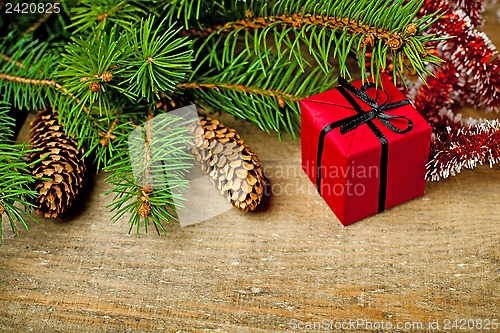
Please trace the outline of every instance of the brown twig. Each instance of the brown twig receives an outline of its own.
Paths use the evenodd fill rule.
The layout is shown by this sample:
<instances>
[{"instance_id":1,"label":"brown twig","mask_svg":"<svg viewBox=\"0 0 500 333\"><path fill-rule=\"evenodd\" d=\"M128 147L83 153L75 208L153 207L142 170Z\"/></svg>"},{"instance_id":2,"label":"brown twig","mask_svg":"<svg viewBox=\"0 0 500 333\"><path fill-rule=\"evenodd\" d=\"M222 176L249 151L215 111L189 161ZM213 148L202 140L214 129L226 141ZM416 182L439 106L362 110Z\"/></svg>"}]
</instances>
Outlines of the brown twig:
<instances>
[{"instance_id":1,"label":"brown twig","mask_svg":"<svg viewBox=\"0 0 500 333\"><path fill-rule=\"evenodd\" d=\"M124 3L112 9L108 12L101 14L98 15L97 18L98 21L101 21L109 17L117 11L123 8L126 4L127 3Z\"/></svg>"},{"instance_id":2,"label":"brown twig","mask_svg":"<svg viewBox=\"0 0 500 333\"><path fill-rule=\"evenodd\" d=\"M149 200L148 202L149 195L152 191L151 176L151 154L150 147L153 129L152 122L151 120L154 118L154 113L149 113L148 120L145 125L144 151L145 159L144 165L145 169L144 179L143 177L142 181L142 185L141 190L142 196L139 197L139 199L142 203L138 211L139 216L144 217L149 216L151 212L150 205Z\"/></svg>"},{"instance_id":3,"label":"brown twig","mask_svg":"<svg viewBox=\"0 0 500 333\"><path fill-rule=\"evenodd\" d=\"M181 83L177 85L178 88L189 89L213 89L218 90L223 89L234 90L245 93L268 96L276 98L280 107L285 107L285 100L291 100L295 102L300 101L301 97L292 94L286 93L280 91L268 90L264 90L256 88L238 84L233 84L219 83L215 84L209 83L202 83L190 82L188 83Z\"/></svg>"},{"instance_id":4,"label":"brown twig","mask_svg":"<svg viewBox=\"0 0 500 333\"><path fill-rule=\"evenodd\" d=\"M51 80L44 80L32 79L21 77L0 73L0 79L17 82L19 83L37 85L43 85L52 86L66 93L70 94L67 89L62 86L56 82Z\"/></svg>"},{"instance_id":5,"label":"brown twig","mask_svg":"<svg viewBox=\"0 0 500 333\"><path fill-rule=\"evenodd\" d=\"M109 129L106 133L104 132L99 133L99 137L100 135L102 138L100 142L101 146L104 147L108 145L110 140L112 140L116 139L116 135L112 134L112 132L115 128L118 123L118 119L115 118L111 125Z\"/></svg>"},{"instance_id":6,"label":"brown twig","mask_svg":"<svg viewBox=\"0 0 500 333\"><path fill-rule=\"evenodd\" d=\"M30 33L34 31L40 26L49 18L52 13L53 12L48 12L41 16L39 20L21 34L21 36L25 36L25 35Z\"/></svg>"},{"instance_id":7,"label":"brown twig","mask_svg":"<svg viewBox=\"0 0 500 333\"><path fill-rule=\"evenodd\" d=\"M44 80L32 79L21 77L0 73L0 81L2 79L19 83L35 85L42 85L51 86L61 91L73 99L78 103L81 101L67 89L58 83L52 80ZM84 105L83 110L88 113L88 111Z\"/></svg>"},{"instance_id":8,"label":"brown twig","mask_svg":"<svg viewBox=\"0 0 500 333\"><path fill-rule=\"evenodd\" d=\"M221 30L224 26L216 26L212 27L204 27L202 30L193 28L191 29L183 29L179 31L179 35L183 36L202 37L203 38L207 37L214 33L216 33Z\"/></svg>"},{"instance_id":9,"label":"brown twig","mask_svg":"<svg viewBox=\"0 0 500 333\"><path fill-rule=\"evenodd\" d=\"M7 56L3 54L0 54L0 58L3 59L3 60L16 65L17 66L21 68L25 68L25 65L18 61L16 61Z\"/></svg>"},{"instance_id":10,"label":"brown twig","mask_svg":"<svg viewBox=\"0 0 500 333\"><path fill-rule=\"evenodd\" d=\"M150 215L151 211L150 205L148 200L149 196L149 193L152 191L148 188L141 188L141 192L142 194L139 198L140 202L141 200L141 205L138 211L138 215L142 217L146 217Z\"/></svg>"},{"instance_id":11,"label":"brown twig","mask_svg":"<svg viewBox=\"0 0 500 333\"><path fill-rule=\"evenodd\" d=\"M378 29L351 19L345 18L327 17L319 15L303 14L297 14L260 17L254 17L253 13L247 13L247 17L243 19L221 25L206 27L201 30L194 29L184 30L181 33L185 35L190 35L204 37L211 35L211 34L240 29L248 30L261 29L266 28L272 25L292 26L298 29L304 26L311 25L316 25L327 28L344 30L354 34L366 35L366 43L374 42L374 38L385 40L391 48L395 49L399 48L404 44L400 36L395 34L388 30ZM413 35L416 30L413 26L409 26L405 31L407 35Z\"/></svg>"}]
</instances>

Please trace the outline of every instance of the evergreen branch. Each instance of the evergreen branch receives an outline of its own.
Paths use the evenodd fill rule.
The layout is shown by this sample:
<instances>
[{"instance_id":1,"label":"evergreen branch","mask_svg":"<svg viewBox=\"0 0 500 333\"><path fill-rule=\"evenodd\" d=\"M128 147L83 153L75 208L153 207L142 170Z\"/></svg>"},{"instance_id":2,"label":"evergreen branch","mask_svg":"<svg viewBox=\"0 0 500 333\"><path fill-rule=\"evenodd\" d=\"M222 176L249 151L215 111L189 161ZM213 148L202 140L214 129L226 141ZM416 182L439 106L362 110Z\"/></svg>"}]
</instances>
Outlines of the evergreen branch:
<instances>
[{"instance_id":1,"label":"evergreen branch","mask_svg":"<svg viewBox=\"0 0 500 333\"><path fill-rule=\"evenodd\" d=\"M242 3L238 1L216 0L209 1L203 0L193 0L189 1L181 0L169 0L164 2L165 13L163 15L168 21L170 25L180 21L184 26L185 29L189 29L194 26L195 27L194 31L198 30L202 27L202 23L206 26L210 26L219 24L227 19L229 13L233 11L236 7L240 7Z\"/></svg>"},{"instance_id":2,"label":"evergreen branch","mask_svg":"<svg viewBox=\"0 0 500 333\"><path fill-rule=\"evenodd\" d=\"M13 119L7 116L7 108L3 105L0 109L0 246L2 242L2 222L5 215L9 222L13 233L18 234L16 223L20 221L27 230L30 230L26 219L32 219L28 212L33 208L32 200L37 197L37 192L32 190L29 186L35 182L35 178L29 170L29 166L24 159L26 153L31 152L25 150L25 145L12 145L14 133L12 129L15 123Z\"/></svg>"},{"instance_id":3,"label":"evergreen branch","mask_svg":"<svg viewBox=\"0 0 500 333\"><path fill-rule=\"evenodd\" d=\"M300 99L329 89L334 85L336 78L333 70L326 74L322 73L320 67L313 68L308 65L306 73L302 72L299 63L293 59L289 61L285 57L281 57L268 51L262 58L244 53L239 54L232 63L219 69L213 68L207 71L207 65L213 60L210 54L200 61L192 76L186 82L178 85L179 90L187 92L193 95L195 101L201 106L214 111L224 111L257 124L264 131L272 130L279 133L283 128L293 136L299 127L300 108L298 103ZM262 71L262 60L267 57L271 65Z\"/></svg>"},{"instance_id":4,"label":"evergreen branch","mask_svg":"<svg viewBox=\"0 0 500 333\"><path fill-rule=\"evenodd\" d=\"M276 98L280 106L281 107L285 107L284 99L292 101L299 102L302 97L280 91L276 91L264 89L256 87L251 87L246 85L238 84L216 83L206 83L188 82L186 83L181 83L177 85L177 88L190 90L191 89L213 89L217 90L221 89L225 89L237 91L241 93L260 95L268 96Z\"/></svg>"},{"instance_id":5,"label":"evergreen branch","mask_svg":"<svg viewBox=\"0 0 500 333\"><path fill-rule=\"evenodd\" d=\"M86 156L92 154L97 146L93 142L102 140L99 130L102 126L103 119L99 119L99 114L93 114L85 104L85 101L82 101L65 87L53 80L37 79L32 79L4 74L0 73L0 80L12 81L20 84L27 85L46 86L51 87L59 91L61 96L52 98L51 104L58 113L61 118L68 136L76 137L78 141L79 147L84 146L92 147L92 149L87 149ZM100 152L99 156L107 156L108 154ZM106 158L103 157L102 161L105 165ZM98 159L98 168L102 160ZM115 137L110 134L109 138L111 139ZM73 101L71 106L69 101ZM65 97L71 97L66 100Z\"/></svg>"},{"instance_id":6,"label":"evergreen branch","mask_svg":"<svg viewBox=\"0 0 500 333\"><path fill-rule=\"evenodd\" d=\"M47 52L48 42L42 43L25 38L20 39L10 47L5 47L7 42L13 38L13 32L2 42L4 49L1 57L0 66L0 80L3 81L0 90L2 94L2 100L9 102L13 102L14 106L20 109L34 109L45 107L47 101L52 101L54 97L53 89L47 89L47 87L60 88L52 80L53 70L57 63L57 55Z\"/></svg>"},{"instance_id":7,"label":"evergreen branch","mask_svg":"<svg viewBox=\"0 0 500 333\"><path fill-rule=\"evenodd\" d=\"M24 69L26 67L21 62L17 61L16 61L5 55L0 53L0 58L5 61L15 65L20 68Z\"/></svg>"},{"instance_id":8,"label":"evergreen branch","mask_svg":"<svg viewBox=\"0 0 500 333\"><path fill-rule=\"evenodd\" d=\"M103 30L108 23L113 27L119 27L126 30L132 30L134 23L138 22L138 18L145 14L145 10L141 8L140 1L112 0L84 0L78 2L78 6L72 7L69 11L74 15L72 18L73 23L68 28L76 27L74 33L80 33L86 31L91 32L95 29Z\"/></svg>"},{"instance_id":9,"label":"evergreen branch","mask_svg":"<svg viewBox=\"0 0 500 333\"><path fill-rule=\"evenodd\" d=\"M61 68L57 73L57 79L62 82L70 95L75 97L76 105L70 105L64 100L58 100L58 113L62 119L68 135L77 137L80 145L86 145L86 157L96 152L96 161L99 169L101 164L105 165L113 148L109 143L103 146L103 139L102 132L106 133L114 119L118 117L118 110L124 103L124 99L134 100L133 96L119 86L119 82L123 80L122 75L126 70L126 66L119 66L123 58L126 43L124 38L117 31L117 27L112 27L109 32L94 28L93 33L85 38L75 39L72 43L68 44L62 58Z\"/></svg>"},{"instance_id":10,"label":"evergreen branch","mask_svg":"<svg viewBox=\"0 0 500 333\"><path fill-rule=\"evenodd\" d=\"M402 38L406 39L397 42L390 39L394 36L393 30L386 30L368 25L353 19L332 17L332 16L315 15L298 13L292 14L284 14L277 16L255 17L251 11L247 11L246 18L227 23L223 25L205 26L200 29L191 28L182 31L182 34L199 37L207 37L213 34L227 33L234 30L249 30L264 29L273 26L280 26L284 27L289 26L298 29L309 26L317 26L334 30L338 30L347 31L352 34L358 34L365 35L367 44L373 44L374 39L384 40L389 44L393 44L396 49L401 47L402 41L407 41L409 36L407 35ZM405 30L416 32L416 24L410 23Z\"/></svg>"},{"instance_id":11,"label":"evergreen branch","mask_svg":"<svg viewBox=\"0 0 500 333\"><path fill-rule=\"evenodd\" d=\"M0 102L0 143L4 144L10 142L14 140L14 131L13 129L15 125L15 120L8 116L8 110L7 106L8 104L4 102Z\"/></svg>"},{"instance_id":12,"label":"evergreen branch","mask_svg":"<svg viewBox=\"0 0 500 333\"><path fill-rule=\"evenodd\" d=\"M109 128L109 130L105 132L101 132L100 131L99 136L103 138L101 139L100 143L102 147L105 147L109 145L110 140L113 140L117 138L117 136L113 134L112 133L117 125L118 123L118 118L114 119L114 120Z\"/></svg>"},{"instance_id":13,"label":"evergreen branch","mask_svg":"<svg viewBox=\"0 0 500 333\"><path fill-rule=\"evenodd\" d=\"M5 80L28 85L36 85L53 87L76 101L76 103L81 103L80 100L67 89L60 84L52 80L40 79L32 79L23 77L8 75L9 74L0 73L0 80ZM85 106L83 106L84 110L87 112ZM23 66L22 64L19 65Z\"/></svg>"},{"instance_id":14,"label":"evergreen branch","mask_svg":"<svg viewBox=\"0 0 500 333\"><path fill-rule=\"evenodd\" d=\"M142 224L147 232L148 224L152 223L158 233L166 233L163 222L171 223L177 219L172 213L182 200L182 192L186 189L188 182L185 176L188 170L193 164L193 157L186 150L192 139L192 135L186 122L180 118L166 114L152 118L151 113L143 127L138 127L119 141L120 145L118 152L111 160L105 170L112 174L105 179L114 188L106 194L115 193L113 203L109 205L115 213L112 219L113 223L129 213L130 232L134 227L139 235Z\"/></svg>"},{"instance_id":15,"label":"evergreen branch","mask_svg":"<svg viewBox=\"0 0 500 333\"><path fill-rule=\"evenodd\" d=\"M34 205L30 203L37 197L37 192L32 190L29 186L35 182L34 176L30 174L27 163L23 160L26 152L23 145L0 144L0 245L2 241L1 225L5 215L10 224L13 233L18 234L16 223L21 222L25 229L29 231L28 219L34 220L29 214Z\"/></svg>"},{"instance_id":16,"label":"evergreen branch","mask_svg":"<svg viewBox=\"0 0 500 333\"><path fill-rule=\"evenodd\" d=\"M115 7L110 9L108 12L105 12L97 16L97 20L100 21L110 17L111 16L116 12L120 10L126 6L126 4L127 3L123 2L121 3Z\"/></svg>"},{"instance_id":17,"label":"evergreen branch","mask_svg":"<svg viewBox=\"0 0 500 333\"><path fill-rule=\"evenodd\" d=\"M195 28L187 29L183 29L179 30L179 34L182 36L196 37L199 38L206 38L213 34L217 33L221 30L223 26L217 25L213 27L203 27L199 29Z\"/></svg>"},{"instance_id":18,"label":"evergreen branch","mask_svg":"<svg viewBox=\"0 0 500 333\"><path fill-rule=\"evenodd\" d=\"M154 28L155 22L153 17L149 16L146 20L142 21L140 27L137 32L133 34L129 41L129 51L124 62L128 69L124 76L125 80L122 84L127 84L129 88L129 92L135 96L146 99L146 101L151 102L160 99L160 93L172 93L179 81L183 80L191 69L192 53L190 49L191 42L186 37L182 38L178 38L177 31L173 30L173 26L170 26L166 31L161 34L161 28L166 20L164 20L160 23L158 28Z\"/></svg>"},{"instance_id":19,"label":"evergreen branch","mask_svg":"<svg viewBox=\"0 0 500 333\"><path fill-rule=\"evenodd\" d=\"M65 51L62 56L61 67L56 76L59 81L63 82L68 91L79 99L82 105L86 105L88 109L97 108L100 114L108 112L111 108L113 94L107 90L114 90L121 94L127 95L127 92L122 89L115 84L116 80L125 70L124 68L116 68L123 56L124 40L117 31L115 26L109 32L103 31L97 28L94 29L91 35L86 38L73 39L73 42L68 44Z\"/></svg>"},{"instance_id":20,"label":"evergreen branch","mask_svg":"<svg viewBox=\"0 0 500 333\"><path fill-rule=\"evenodd\" d=\"M55 87L55 88L60 90L66 93L68 92L66 88L62 87L61 85L56 82L52 80L38 79L33 79L16 76L0 73L0 79L11 81L24 84L35 85L42 85Z\"/></svg>"},{"instance_id":21,"label":"evergreen branch","mask_svg":"<svg viewBox=\"0 0 500 333\"><path fill-rule=\"evenodd\" d=\"M113 121L125 114L123 108L132 102L136 105L144 100L148 103L155 102L159 93L171 93L180 80L184 79L190 69L191 55L192 51L188 48L190 42L183 38L174 39L175 33L171 26L164 31L162 22L156 29L154 19L150 15L134 32L119 34L116 26L107 31L95 27L87 38L76 39L66 47L66 51L63 55L62 69L57 74L58 79L62 81L70 93L77 97L81 105L87 106L89 112L81 112L80 108L64 107L60 110L67 131L86 141L87 155L96 152L96 159L98 166L106 166L115 148L110 144L115 138ZM96 118L89 123L89 116ZM150 109L146 105L145 110Z\"/></svg>"},{"instance_id":22,"label":"evergreen branch","mask_svg":"<svg viewBox=\"0 0 500 333\"><path fill-rule=\"evenodd\" d=\"M91 155L98 146L95 142L101 143L101 147L113 150L112 146L109 146L109 142L117 137L110 133L104 137L100 134L103 132L102 127L102 122L112 121L107 118L101 119L99 110L96 115L85 105L85 101L81 100L66 88L60 84L52 80L39 80L13 76L0 73L0 81L2 79L28 85L39 85L52 87L61 92L61 98L54 97L51 104L58 113L65 127L65 131L68 136L75 137L78 141L79 147L84 146L90 147L86 152L85 156ZM102 162L106 166L107 157L110 153L101 151L96 155L98 170ZM67 96L71 98L67 100L62 98ZM73 105L69 105L69 101L73 101ZM107 138L105 143L102 139ZM118 122L118 117L114 121ZM112 125L110 131L114 129Z\"/></svg>"},{"instance_id":23,"label":"evergreen branch","mask_svg":"<svg viewBox=\"0 0 500 333\"><path fill-rule=\"evenodd\" d=\"M375 55L370 66L372 76L379 79L380 69L386 65L388 56L394 59L408 58L410 64L421 77L429 74L427 63L438 64L440 59L429 55L430 43L440 40L433 35L421 35L426 27L440 15L438 13L414 19L422 4L422 0L399 1L376 0L359 0L355 1L333 0L320 2L309 0L296 1L280 0L268 6L252 1L239 10L244 13L244 17L224 24L202 26L200 36L211 32L204 45L214 41L212 53L215 57L218 48L223 50L222 64L231 63L239 51L237 44L243 45L245 52L263 57L267 49L275 49L279 55L283 56L285 51L289 51L289 58L294 58L305 69L305 49L313 56L319 66L326 72L332 67L328 60L334 58L338 59L340 75L350 76L346 61L351 52L364 55L368 50L373 50ZM402 72L401 61L395 61L394 73L397 77ZM364 72L361 78L366 79ZM190 33L191 29L183 32Z\"/></svg>"},{"instance_id":24,"label":"evergreen branch","mask_svg":"<svg viewBox=\"0 0 500 333\"><path fill-rule=\"evenodd\" d=\"M133 124L138 120L132 118L133 115L123 110L116 110L112 117L96 117L95 125L92 126L92 131L90 131L86 140L88 149L86 156L92 155L97 170L105 169L109 165L116 154L120 154L120 150L126 146L127 138L128 134L134 130L137 126ZM144 110L144 109L137 105L136 113L140 113ZM143 115L141 113L140 118L142 119Z\"/></svg>"},{"instance_id":25,"label":"evergreen branch","mask_svg":"<svg viewBox=\"0 0 500 333\"><path fill-rule=\"evenodd\" d=\"M356 20L347 18L327 17L320 15L303 14L299 13L286 15L261 17L254 17L252 13L248 13L249 17L238 21L227 23L225 25L206 28L206 32L213 31L219 33L234 30L248 29L249 30L262 29L277 25L286 26L291 26L297 29L309 26L318 26L322 28L329 28L335 30L347 31L352 34L365 35L365 42L368 44L373 44L373 39L383 40L394 49L400 49L403 43L409 41L410 34L399 35L390 30L386 30L365 24ZM413 22L404 28L408 31L415 33L417 28Z\"/></svg>"}]
</instances>

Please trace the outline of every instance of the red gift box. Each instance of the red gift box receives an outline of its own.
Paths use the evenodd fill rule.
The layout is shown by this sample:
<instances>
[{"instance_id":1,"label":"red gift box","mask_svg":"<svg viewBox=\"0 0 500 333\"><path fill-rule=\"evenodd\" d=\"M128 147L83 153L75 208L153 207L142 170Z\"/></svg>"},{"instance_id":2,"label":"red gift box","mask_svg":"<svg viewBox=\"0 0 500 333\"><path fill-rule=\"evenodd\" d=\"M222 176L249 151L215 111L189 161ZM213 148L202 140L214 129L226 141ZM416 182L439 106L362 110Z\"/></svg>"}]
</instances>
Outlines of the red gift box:
<instances>
[{"instance_id":1,"label":"red gift box","mask_svg":"<svg viewBox=\"0 0 500 333\"><path fill-rule=\"evenodd\" d=\"M382 88L370 83L363 85L360 80L351 84L339 77L340 87L305 99L301 101L301 124L302 168L311 180L317 187L318 191L343 225L347 225L423 195L425 188L425 165L428 160L431 135L431 127L405 98L388 77L382 77Z\"/></svg>"}]
</instances>

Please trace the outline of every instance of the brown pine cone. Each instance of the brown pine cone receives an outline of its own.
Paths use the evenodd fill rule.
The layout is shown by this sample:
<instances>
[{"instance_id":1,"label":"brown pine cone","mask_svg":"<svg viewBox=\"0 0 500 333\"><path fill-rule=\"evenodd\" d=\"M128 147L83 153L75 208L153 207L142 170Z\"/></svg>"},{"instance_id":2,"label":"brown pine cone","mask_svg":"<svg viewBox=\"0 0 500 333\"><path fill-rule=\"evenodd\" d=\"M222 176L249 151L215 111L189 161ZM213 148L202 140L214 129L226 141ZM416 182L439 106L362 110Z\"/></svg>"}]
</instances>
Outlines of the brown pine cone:
<instances>
[{"instance_id":1,"label":"brown pine cone","mask_svg":"<svg viewBox=\"0 0 500 333\"><path fill-rule=\"evenodd\" d=\"M39 180L34 187L39 193L36 203L37 207L36 212L45 217L55 217L64 212L70 207L77 196L83 185L85 169L85 165L82 158L84 153L82 148L79 150L76 142L69 138L65 133L63 128L58 122L57 112L50 109L46 109L39 112L31 125L31 130L30 141L32 148L38 150L28 156L31 162L41 160L31 166L32 172Z\"/></svg>"},{"instance_id":2,"label":"brown pine cone","mask_svg":"<svg viewBox=\"0 0 500 333\"><path fill-rule=\"evenodd\" d=\"M244 212L255 210L261 201L264 192L265 180L261 166L255 153L247 146L242 138L238 135L234 129L226 127L218 121L208 118L202 118L200 122L202 127L197 126L193 130L195 137L195 148L193 148L193 153L196 161L204 172L208 174L214 184L233 206Z\"/></svg>"}]
</instances>

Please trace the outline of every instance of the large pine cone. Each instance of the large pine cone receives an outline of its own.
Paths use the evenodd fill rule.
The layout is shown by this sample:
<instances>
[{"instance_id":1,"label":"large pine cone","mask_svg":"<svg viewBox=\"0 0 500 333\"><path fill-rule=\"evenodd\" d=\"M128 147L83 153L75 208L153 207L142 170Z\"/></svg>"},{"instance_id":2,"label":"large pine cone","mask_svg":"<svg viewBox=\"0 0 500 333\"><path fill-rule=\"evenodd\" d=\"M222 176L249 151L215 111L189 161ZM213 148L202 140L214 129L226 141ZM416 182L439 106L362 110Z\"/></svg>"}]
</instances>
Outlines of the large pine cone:
<instances>
[{"instance_id":1,"label":"large pine cone","mask_svg":"<svg viewBox=\"0 0 500 333\"><path fill-rule=\"evenodd\" d=\"M31 132L30 141L32 148L38 150L28 156L31 162L41 159L39 162L32 165L32 172L39 180L36 184L35 188L39 193L36 203L37 207L36 212L41 215L54 218L63 213L70 207L77 196L83 185L85 166L83 159L83 149L78 149L77 143L68 137L65 133L63 128L58 122L58 117L56 112L50 109L46 109L39 112L31 125Z\"/></svg>"},{"instance_id":2,"label":"large pine cone","mask_svg":"<svg viewBox=\"0 0 500 333\"><path fill-rule=\"evenodd\" d=\"M261 166L255 153L247 146L242 138L238 135L234 129L226 127L218 121L208 118L201 118L201 128L198 126L194 128L195 140L195 147L193 151L196 161L204 172L208 174L212 181L233 206L244 212L255 210L261 201L264 192L265 180Z\"/></svg>"}]
</instances>

